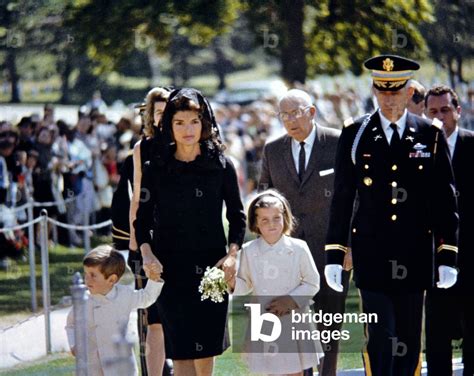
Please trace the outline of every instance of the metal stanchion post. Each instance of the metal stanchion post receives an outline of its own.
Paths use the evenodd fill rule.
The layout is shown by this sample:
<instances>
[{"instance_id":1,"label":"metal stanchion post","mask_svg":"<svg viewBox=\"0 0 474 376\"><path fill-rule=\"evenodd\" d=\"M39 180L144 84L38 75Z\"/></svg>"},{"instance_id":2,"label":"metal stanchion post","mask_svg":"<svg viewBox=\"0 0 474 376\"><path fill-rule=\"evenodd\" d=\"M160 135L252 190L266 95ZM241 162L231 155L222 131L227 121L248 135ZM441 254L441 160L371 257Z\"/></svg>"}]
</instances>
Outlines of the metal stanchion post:
<instances>
[{"instance_id":1,"label":"metal stanchion post","mask_svg":"<svg viewBox=\"0 0 474 376\"><path fill-rule=\"evenodd\" d=\"M84 243L85 253L88 253L90 250L90 231L87 227L85 230L84 228ZM84 226L89 226L89 218L90 214L87 209L84 212Z\"/></svg>"},{"instance_id":2,"label":"metal stanchion post","mask_svg":"<svg viewBox=\"0 0 474 376\"><path fill-rule=\"evenodd\" d=\"M47 210L44 208L41 212L40 231L41 251L42 273L42 286L43 304L45 324L45 328L46 348L47 354L51 354L51 333L50 310L51 299L50 294L49 264L48 235Z\"/></svg>"},{"instance_id":3,"label":"metal stanchion post","mask_svg":"<svg viewBox=\"0 0 474 376\"><path fill-rule=\"evenodd\" d=\"M88 301L87 289L79 272L76 272L73 277L73 284L71 287L71 293L73 302L74 324L75 351L76 363L76 376L87 376L88 374L87 368L88 360L87 318L87 299Z\"/></svg>"},{"instance_id":4,"label":"metal stanchion post","mask_svg":"<svg viewBox=\"0 0 474 376\"><path fill-rule=\"evenodd\" d=\"M55 245L58 244L58 232L57 228L55 224L53 224L52 227L52 237L53 242Z\"/></svg>"},{"instance_id":5,"label":"metal stanchion post","mask_svg":"<svg viewBox=\"0 0 474 376\"><path fill-rule=\"evenodd\" d=\"M35 223L31 223L28 227L28 235L29 257L30 282L31 298L31 303L32 311L35 312L37 311L36 281L35 260ZM33 210L33 199L30 195L27 189L27 203L29 204L27 208L28 222L33 222L34 217Z\"/></svg>"}]
</instances>

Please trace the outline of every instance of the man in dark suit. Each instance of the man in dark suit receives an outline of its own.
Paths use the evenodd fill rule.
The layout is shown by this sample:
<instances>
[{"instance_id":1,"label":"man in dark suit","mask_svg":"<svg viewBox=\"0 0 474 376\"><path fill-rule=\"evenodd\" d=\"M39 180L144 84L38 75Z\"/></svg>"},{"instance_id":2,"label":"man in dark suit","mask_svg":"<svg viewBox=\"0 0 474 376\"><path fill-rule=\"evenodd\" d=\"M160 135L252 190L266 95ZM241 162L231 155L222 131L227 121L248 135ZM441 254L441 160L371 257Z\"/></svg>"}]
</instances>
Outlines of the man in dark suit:
<instances>
[{"instance_id":1,"label":"man in dark suit","mask_svg":"<svg viewBox=\"0 0 474 376\"><path fill-rule=\"evenodd\" d=\"M309 95L303 91L294 89L287 92L279 104L279 115L285 127L287 134L265 146L262 165L262 171L259 183L259 190L274 188L281 192L289 201L294 215L299 223L293 236L305 240L308 244L317 267L321 275L324 268L324 244L327 227L334 172L334 159L340 131L320 126L315 122L316 110ZM314 311L337 313L343 313L345 308L345 301L348 286L349 272L345 272L343 277L345 287L343 293L334 293L321 278L321 288L315 299ZM338 341L330 341L325 349L325 355L321 375L336 375L337 363ZM341 324L337 324L327 327L321 324L318 330L340 330Z\"/></svg>"},{"instance_id":2,"label":"man in dark suit","mask_svg":"<svg viewBox=\"0 0 474 376\"><path fill-rule=\"evenodd\" d=\"M329 286L339 292L342 288L340 282L343 259L347 251L348 234L350 229L354 269L354 280L360 291L364 313L377 313L377 322L369 322L366 327L367 346L363 353L364 364L367 374L384 376L413 375L420 374L421 366L420 347L424 291L434 284L434 254L439 266L439 288L450 288L456 281L456 268L458 218L453 175L447 143L438 120L431 122L406 111L406 102L412 95L412 89L406 85L419 65L414 61L393 55L380 55L364 62L365 67L372 70L373 88L379 107L376 112L354 122L346 123L340 138L336 159L335 184L327 239L325 276Z\"/></svg>"},{"instance_id":3,"label":"man in dark suit","mask_svg":"<svg viewBox=\"0 0 474 376\"><path fill-rule=\"evenodd\" d=\"M457 283L449 290L430 289L427 293L426 300L426 354L429 376L446 375L452 375L452 340L463 337L463 349L464 375L474 375L474 311L473 307L474 295L472 281L469 276L469 268L474 264L474 238L471 233L474 226L474 181L472 175L474 156L474 132L459 128L458 124L461 114L461 110L457 94L449 87L442 85L436 85L429 90L426 97L426 114L428 118L436 118L443 122L443 128L446 134L448 146L450 151L456 184L459 213L459 252L458 263L459 273Z\"/></svg>"}]
</instances>

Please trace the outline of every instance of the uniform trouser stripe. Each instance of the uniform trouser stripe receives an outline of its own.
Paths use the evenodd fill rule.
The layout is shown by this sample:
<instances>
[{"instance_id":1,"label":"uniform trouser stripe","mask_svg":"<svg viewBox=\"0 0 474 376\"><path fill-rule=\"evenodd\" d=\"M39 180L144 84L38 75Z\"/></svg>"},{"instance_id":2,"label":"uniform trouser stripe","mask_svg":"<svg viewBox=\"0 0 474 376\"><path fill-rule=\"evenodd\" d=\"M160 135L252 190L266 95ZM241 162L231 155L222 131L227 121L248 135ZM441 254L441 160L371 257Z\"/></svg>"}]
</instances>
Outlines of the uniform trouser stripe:
<instances>
[{"instance_id":1,"label":"uniform trouser stripe","mask_svg":"<svg viewBox=\"0 0 474 376\"><path fill-rule=\"evenodd\" d=\"M364 347L362 354L365 371L366 376L372 376L372 373L370 364L370 360L367 348L368 338L369 340L368 328L367 324L364 324L364 333L366 340L366 344Z\"/></svg>"},{"instance_id":2,"label":"uniform trouser stripe","mask_svg":"<svg viewBox=\"0 0 474 376\"><path fill-rule=\"evenodd\" d=\"M408 292L402 294L370 291L364 289L360 291L362 297L363 313L377 313L377 323L368 323L365 328L366 344L364 349L368 354L364 361L367 374L382 376L410 375L419 374L418 370L421 350L421 332L423 297L423 292ZM370 371L367 366L370 365Z\"/></svg>"},{"instance_id":3,"label":"uniform trouser stripe","mask_svg":"<svg viewBox=\"0 0 474 376\"><path fill-rule=\"evenodd\" d=\"M372 376L372 373L370 364L370 360L367 348L368 341L369 339L368 326L365 322L364 326L364 330L365 344L362 351L362 358L364 366L366 376ZM359 298L359 311L363 313L362 298L360 292L360 290L358 290Z\"/></svg>"},{"instance_id":4,"label":"uniform trouser stripe","mask_svg":"<svg viewBox=\"0 0 474 376\"><path fill-rule=\"evenodd\" d=\"M416 369L414 373L414 376L421 376L422 362L422 354L420 353L418 364Z\"/></svg>"}]
</instances>

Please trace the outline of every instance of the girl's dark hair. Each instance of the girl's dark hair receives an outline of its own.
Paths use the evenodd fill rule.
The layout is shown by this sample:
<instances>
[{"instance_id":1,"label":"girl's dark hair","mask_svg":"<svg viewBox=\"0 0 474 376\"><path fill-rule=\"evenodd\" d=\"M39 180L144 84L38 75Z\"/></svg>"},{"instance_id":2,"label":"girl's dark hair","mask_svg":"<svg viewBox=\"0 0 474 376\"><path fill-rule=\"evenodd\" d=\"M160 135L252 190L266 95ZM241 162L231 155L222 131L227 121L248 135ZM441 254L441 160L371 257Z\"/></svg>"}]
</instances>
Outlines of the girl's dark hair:
<instances>
[{"instance_id":1,"label":"girl's dark hair","mask_svg":"<svg viewBox=\"0 0 474 376\"><path fill-rule=\"evenodd\" d=\"M276 207L282 209L283 221L283 234L288 235L293 231L297 224L295 219L292 214L290 205L287 199L279 192L273 189L268 189L258 194L251 202L248 209L248 224L249 230L257 234L260 234L257 224L257 209L262 208L269 208Z\"/></svg>"}]
</instances>

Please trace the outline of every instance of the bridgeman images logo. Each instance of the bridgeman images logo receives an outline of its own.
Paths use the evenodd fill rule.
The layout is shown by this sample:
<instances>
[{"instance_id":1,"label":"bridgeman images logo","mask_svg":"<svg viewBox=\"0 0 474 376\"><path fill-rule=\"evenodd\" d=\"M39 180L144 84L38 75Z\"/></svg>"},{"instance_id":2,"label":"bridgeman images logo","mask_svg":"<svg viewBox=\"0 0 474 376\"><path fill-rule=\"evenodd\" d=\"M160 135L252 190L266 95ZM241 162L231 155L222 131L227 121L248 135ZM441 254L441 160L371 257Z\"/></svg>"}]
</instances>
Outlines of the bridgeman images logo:
<instances>
[{"instance_id":1,"label":"bridgeman images logo","mask_svg":"<svg viewBox=\"0 0 474 376\"><path fill-rule=\"evenodd\" d=\"M338 323L360 323L379 322L376 313L324 313L320 310L316 312L309 310L303 312L300 310L291 310L288 314L281 317L269 312L262 313L262 304L248 303L243 305L250 309L250 342L257 342L261 341L267 343L279 340L284 340L280 344L288 344L295 341L304 342L320 341L322 343L326 344L332 341L337 341L341 340L346 341L352 339L349 330L341 329L343 330L329 329L333 324ZM315 324L322 324L328 329L321 330L317 330Z\"/></svg>"}]
</instances>

